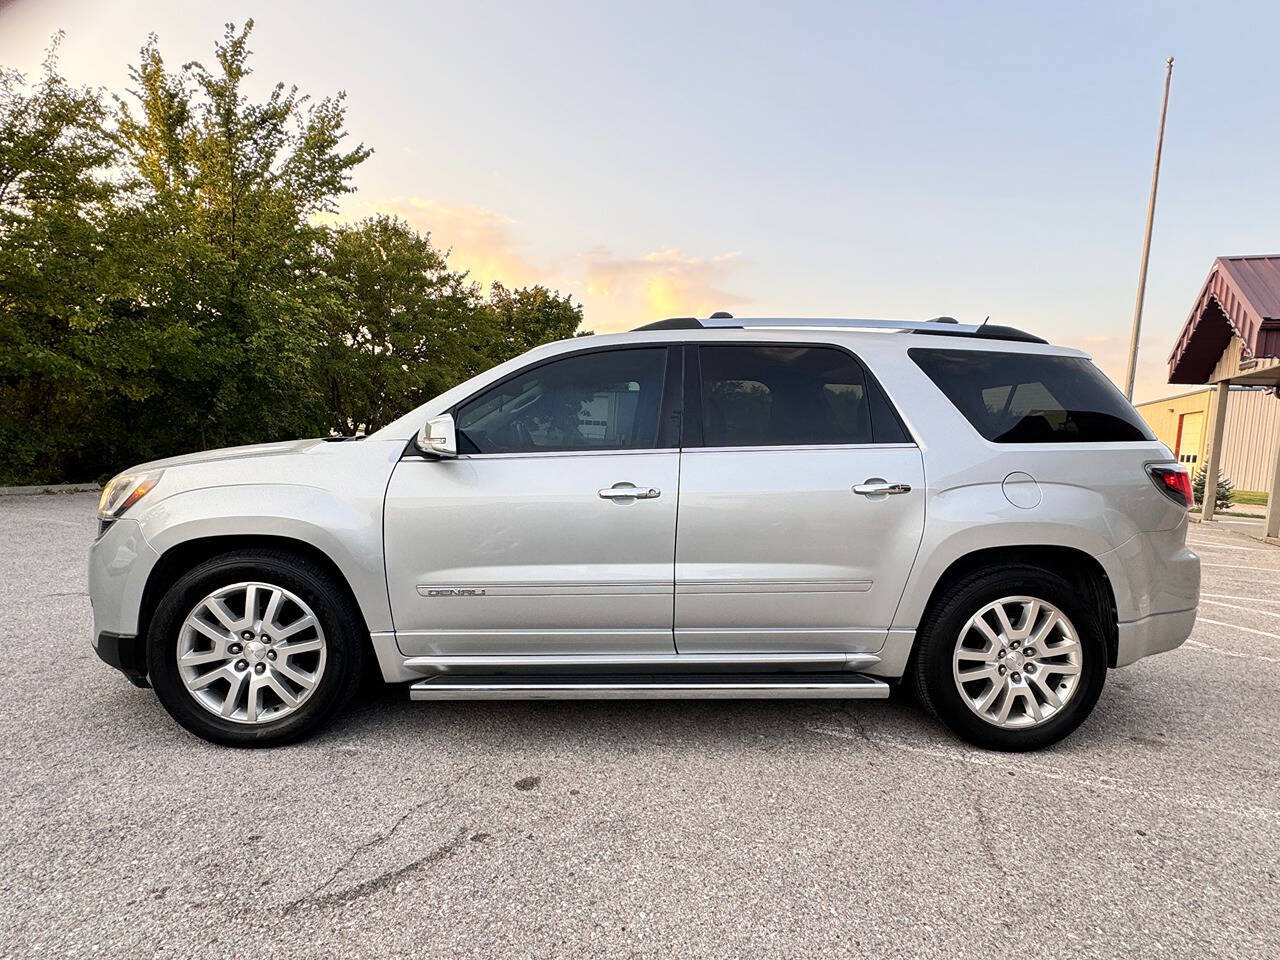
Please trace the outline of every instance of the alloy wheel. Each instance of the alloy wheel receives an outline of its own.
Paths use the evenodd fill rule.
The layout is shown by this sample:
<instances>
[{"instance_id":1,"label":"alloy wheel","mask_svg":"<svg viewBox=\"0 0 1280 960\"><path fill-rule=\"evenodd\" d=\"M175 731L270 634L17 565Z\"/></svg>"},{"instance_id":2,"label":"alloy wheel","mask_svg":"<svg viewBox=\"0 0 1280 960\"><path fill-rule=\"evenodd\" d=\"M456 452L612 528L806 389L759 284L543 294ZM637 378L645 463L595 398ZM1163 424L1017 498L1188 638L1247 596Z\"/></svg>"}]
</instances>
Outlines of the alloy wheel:
<instances>
[{"instance_id":1,"label":"alloy wheel","mask_svg":"<svg viewBox=\"0 0 1280 960\"><path fill-rule=\"evenodd\" d=\"M1074 626L1062 610L1045 600L1026 596L1006 597L986 604L969 619L958 635L953 656L953 677L963 700L970 710L992 726L1019 730L1043 724L1064 709L1077 692L1082 668L1082 647Z\"/></svg>"},{"instance_id":2,"label":"alloy wheel","mask_svg":"<svg viewBox=\"0 0 1280 960\"><path fill-rule=\"evenodd\" d=\"M299 596L279 586L262 582L242 582L223 587L200 600L183 621L177 642L177 662L182 682L194 700L212 714L238 723L260 724L278 720L297 711L314 693L323 674L327 657L325 634L314 611Z\"/></svg>"}]
</instances>

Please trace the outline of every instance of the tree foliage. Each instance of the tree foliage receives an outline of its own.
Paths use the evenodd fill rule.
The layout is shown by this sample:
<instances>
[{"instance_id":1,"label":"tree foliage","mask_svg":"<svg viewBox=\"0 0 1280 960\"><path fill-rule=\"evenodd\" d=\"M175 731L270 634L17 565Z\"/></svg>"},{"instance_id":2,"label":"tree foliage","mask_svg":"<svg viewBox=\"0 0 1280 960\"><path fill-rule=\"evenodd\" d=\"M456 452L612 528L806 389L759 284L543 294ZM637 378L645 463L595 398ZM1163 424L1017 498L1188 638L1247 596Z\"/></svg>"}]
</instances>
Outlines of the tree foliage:
<instances>
[{"instance_id":1,"label":"tree foliage","mask_svg":"<svg viewBox=\"0 0 1280 960\"><path fill-rule=\"evenodd\" d=\"M469 376L476 368L476 357L463 336L477 312L479 290L462 274L449 270L444 256L431 247L430 241L396 218L382 216L331 231L320 266L333 294L324 319L321 364L332 429L344 435L377 429L410 406Z\"/></svg>"},{"instance_id":2,"label":"tree foliage","mask_svg":"<svg viewBox=\"0 0 1280 960\"><path fill-rule=\"evenodd\" d=\"M21 73L0 69L0 481L56 474L63 468L59 451L74 449L78 427L110 388L97 345L112 318L106 303L122 295L128 284L108 230L114 214L114 190L102 177L114 154L104 123L107 113L100 92L68 85L56 72L56 40L39 80L29 89Z\"/></svg>"},{"instance_id":3,"label":"tree foliage","mask_svg":"<svg viewBox=\"0 0 1280 960\"><path fill-rule=\"evenodd\" d=\"M140 460L208 447L377 428L418 402L539 342L574 335L582 308L541 287L510 291L496 283L487 299L429 240L395 218L377 217L350 226L322 227L317 215L334 213L368 147L347 144L343 95L317 101L279 83L261 100L249 95L251 21L241 29L228 25L209 67L197 62L170 68L153 36L142 48L123 95L70 86L57 72L56 41L37 81L0 68L0 483L97 479Z\"/></svg>"},{"instance_id":4,"label":"tree foliage","mask_svg":"<svg viewBox=\"0 0 1280 960\"><path fill-rule=\"evenodd\" d=\"M1229 477L1225 477L1219 472L1216 486L1215 505L1215 510L1221 510L1228 509L1234 503L1235 493L1234 485ZM1207 479L1207 468L1202 465L1196 472L1192 479L1193 497L1195 503L1204 504Z\"/></svg>"},{"instance_id":5,"label":"tree foliage","mask_svg":"<svg viewBox=\"0 0 1280 960\"><path fill-rule=\"evenodd\" d=\"M512 291L495 282L487 299L465 273L449 269L445 255L433 248L428 235L420 234L399 218L379 216L331 231L318 263L333 295L324 319L320 365L332 430L343 435L374 431L411 407L488 368L544 342L573 336L582 320L581 306L540 286Z\"/></svg>"}]
</instances>

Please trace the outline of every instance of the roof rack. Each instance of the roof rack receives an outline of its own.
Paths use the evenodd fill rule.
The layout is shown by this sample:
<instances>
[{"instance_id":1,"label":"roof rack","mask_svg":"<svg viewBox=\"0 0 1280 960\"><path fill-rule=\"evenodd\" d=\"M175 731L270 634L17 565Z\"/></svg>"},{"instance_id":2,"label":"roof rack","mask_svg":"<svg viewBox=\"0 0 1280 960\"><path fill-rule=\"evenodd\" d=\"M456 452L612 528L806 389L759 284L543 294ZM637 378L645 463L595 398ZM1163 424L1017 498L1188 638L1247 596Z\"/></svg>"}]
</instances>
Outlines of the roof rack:
<instances>
[{"instance_id":1,"label":"roof rack","mask_svg":"<svg viewBox=\"0 0 1280 960\"><path fill-rule=\"evenodd\" d=\"M638 327L638 331L655 330L709 329L755 329L804 328L889 330L920 334L1041 343L1048 343L1044 339L1013 327L987 324L962 324L949 317L941 317L931 320L901 320L858 318L736 318L725 315L715 315L704 319L689 317L665 319Z\"/></svg>"}]
</instances>

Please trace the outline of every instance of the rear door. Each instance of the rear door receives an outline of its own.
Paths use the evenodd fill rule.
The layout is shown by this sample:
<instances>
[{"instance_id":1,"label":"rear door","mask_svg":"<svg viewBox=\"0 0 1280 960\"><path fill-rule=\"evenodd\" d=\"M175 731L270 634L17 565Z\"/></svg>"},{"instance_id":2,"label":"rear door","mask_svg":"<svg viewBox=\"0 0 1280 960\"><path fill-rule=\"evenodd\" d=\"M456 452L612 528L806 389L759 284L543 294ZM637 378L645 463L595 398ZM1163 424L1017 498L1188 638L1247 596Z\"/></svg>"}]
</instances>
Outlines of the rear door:
<instances>
[{"instance_id":1,"label":"rear door","mask_svg":"<svg viewBox=\"0 0 1280 960\"><path fill-rule=\"evenodd\" d=\"M387 574L398 644L407 655L602 653L672 653L674 540L679 464L674 413L680 388L680 350L663 346L584 350L539 364L492 386L454 408L460 456L448 460L404 459L394 471L386 498L385 529Z\"/></svg>"},{"instance_id":2,"label":"rear door","mask_svg":"<svg viewBox=\"0 0 1280 960\"><path fill-rule=\"evenodd\" d=\"M731 652L870 652L881 649L923 533L925 492L922 456L881 390L856 357L839 347L807 344L716 344L686 347L685 445L682 454L675 571L675 640L680 653Z\"/></svg>"}]
</instances>

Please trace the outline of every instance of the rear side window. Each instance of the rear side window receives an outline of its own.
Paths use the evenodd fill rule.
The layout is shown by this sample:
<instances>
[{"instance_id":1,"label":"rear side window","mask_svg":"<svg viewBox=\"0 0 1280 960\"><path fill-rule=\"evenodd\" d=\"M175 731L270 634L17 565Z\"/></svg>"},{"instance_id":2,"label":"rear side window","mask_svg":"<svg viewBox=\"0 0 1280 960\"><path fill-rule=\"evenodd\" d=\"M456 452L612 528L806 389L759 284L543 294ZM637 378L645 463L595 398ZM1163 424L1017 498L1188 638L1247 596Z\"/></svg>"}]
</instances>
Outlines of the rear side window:
<instances>
[{"instance_id":1,"label":"rear side window","mask_svg":"<svg viewBox=\"0 0 1280 960\"><path fill-rule=\"evenodd\" d=\"M908 351L912 359L987 440L999 443L1108 442L1154 440L1144 421L1119 391L1091 362L1082 358L981 351L914 348Z\"/></svg>"},{"instance_id":2,"label":"rear side window","mask_svg":"<svg viewBox=\"0 0 1280 960\"><path fill-rule=\"evenodd\" d=\"M861 365L849 353L833 348L783 345L704 345L699 348L701 374L702 444L711 447L867 444L878 442L905 442L905 433L877 385L868 380ZM883 429L873 423L883 417Z\"/></svg>"}]
</instances>

